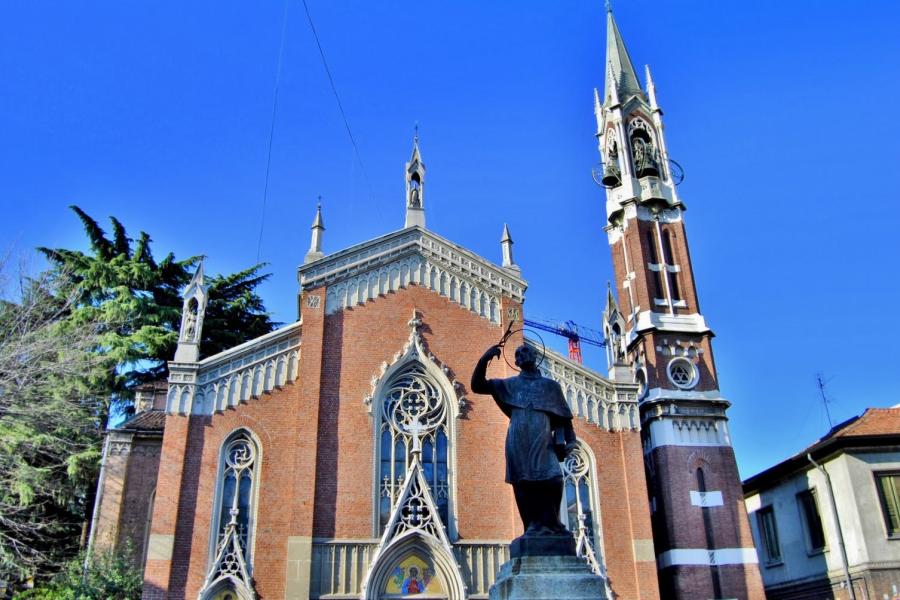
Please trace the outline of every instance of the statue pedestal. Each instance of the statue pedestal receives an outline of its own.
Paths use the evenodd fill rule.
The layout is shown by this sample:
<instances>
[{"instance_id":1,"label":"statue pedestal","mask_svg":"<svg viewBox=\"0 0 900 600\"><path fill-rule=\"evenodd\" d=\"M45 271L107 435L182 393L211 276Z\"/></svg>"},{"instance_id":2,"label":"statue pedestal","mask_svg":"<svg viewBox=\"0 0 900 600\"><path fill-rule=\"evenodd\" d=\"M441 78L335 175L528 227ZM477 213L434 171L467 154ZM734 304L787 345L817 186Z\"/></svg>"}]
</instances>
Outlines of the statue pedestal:
<instances>
[{"instance_id":1,"label":"statue pedestal","mask_svg":"<svg viewBox=\"0 0 900 600\"><path fill-rule=\"evenodd\" d=\"M564 598L568 600L606 600L606 587L604 578L593 573L583 559L569 555L561 556L524 556L513 558L502 565L495 583L490 589L489 600L556 600Z\"/></svg>"}]
</instances>

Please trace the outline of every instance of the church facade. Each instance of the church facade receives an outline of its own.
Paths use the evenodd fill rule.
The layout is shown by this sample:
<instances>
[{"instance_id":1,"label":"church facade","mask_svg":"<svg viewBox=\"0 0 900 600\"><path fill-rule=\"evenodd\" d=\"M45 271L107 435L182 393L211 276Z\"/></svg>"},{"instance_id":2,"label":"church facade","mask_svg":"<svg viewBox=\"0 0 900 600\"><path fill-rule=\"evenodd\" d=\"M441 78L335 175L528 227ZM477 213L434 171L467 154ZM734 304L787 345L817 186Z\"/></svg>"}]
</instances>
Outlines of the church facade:
<instances>
[{"instance_id":1,"label":"church facade","mask_svg":"<svg viewBox=\"0 0 900 600\"><path fill-rule=\"evenodd\" d=\"M491 398L469 390L471 372L483 351L510 332L505 359L491 363L487 377L515 376L512 353L519 344L534 344L523 335L526 282L514 258L510 231L503 229L498 265L440 236L426 226L426 171L416 139L406 170L405 227L328 255L323 252L324 225L320 209L313 222L310 249L298 270L300 318L295 323L216 355L198 360L206 295L202 267L186 291L182 328L167 387L140 390L136 417L108 434L91 540L93 551L131 543L145 571L144 598L249 599L257 598L485 598L521 527L511 488L504 481L504 441L508 421ZM607 15L606 89L595 101L608 218L605 227L617 278L603 316L610 369L605 376L539 345L541 373L559 382L573 414L578 446L563 462L565 489L559 515L575 536L579 555L606 583L608 598L764 598L727 425L727 401L719 394L709 330L699 310L685 236L683 209L667 157L660 110L648 69L646 91L642 89L611 13Z\"/></svg>"}]
</instances>

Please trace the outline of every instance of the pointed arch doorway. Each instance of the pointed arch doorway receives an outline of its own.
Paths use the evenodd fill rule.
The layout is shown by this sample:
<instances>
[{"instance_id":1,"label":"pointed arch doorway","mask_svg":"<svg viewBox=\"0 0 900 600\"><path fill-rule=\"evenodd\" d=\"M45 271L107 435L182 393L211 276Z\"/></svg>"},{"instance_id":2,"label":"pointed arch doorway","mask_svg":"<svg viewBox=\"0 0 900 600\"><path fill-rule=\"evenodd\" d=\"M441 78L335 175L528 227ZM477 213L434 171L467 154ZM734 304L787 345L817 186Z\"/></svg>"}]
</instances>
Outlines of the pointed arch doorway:
<instances>
[{"instance_id":1,"label":"pointed arch doorway","mask_svg":"<svg viewBox=\"0 0 900 600\"><path fill-rule=\"evenodd\" d=\"M459 574L455 559L437 540L417 533L413 533L396 539L381 553L366 583L362 596L363 600L401 599L462 600L466 597L464 584Z\"/></svg>"}]
</instances>

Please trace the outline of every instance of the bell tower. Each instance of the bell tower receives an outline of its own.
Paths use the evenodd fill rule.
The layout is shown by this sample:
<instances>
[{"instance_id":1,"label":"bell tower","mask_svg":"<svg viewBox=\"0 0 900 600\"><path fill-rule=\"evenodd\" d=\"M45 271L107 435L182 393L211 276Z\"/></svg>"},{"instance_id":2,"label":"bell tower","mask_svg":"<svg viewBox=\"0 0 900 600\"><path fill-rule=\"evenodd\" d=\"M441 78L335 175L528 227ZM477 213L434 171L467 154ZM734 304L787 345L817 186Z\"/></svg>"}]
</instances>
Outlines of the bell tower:
<instances>
[{"instance_id":1,"label":"bell tower","mask_svg":"<svg viewBox=\"0 0 900 600\"><path fill-rule=\"evenodd\" d=\"M720 393L711 344L713 335L700 310L686 237L684 206L676 187L681 172L668 156L662 117L650 71L646 68L646 90L641 85L612 13L608 7L604 93L594 93L598 142L603 165L601 184L606 188L606 229L613 259L618 303L609 292L605 328L616 332L616 356L609 375L638 383L643 445L662 598L765 598L742 498L741 483L730 441L726 411L730 404Z\"/></svg>"}]
</instances>

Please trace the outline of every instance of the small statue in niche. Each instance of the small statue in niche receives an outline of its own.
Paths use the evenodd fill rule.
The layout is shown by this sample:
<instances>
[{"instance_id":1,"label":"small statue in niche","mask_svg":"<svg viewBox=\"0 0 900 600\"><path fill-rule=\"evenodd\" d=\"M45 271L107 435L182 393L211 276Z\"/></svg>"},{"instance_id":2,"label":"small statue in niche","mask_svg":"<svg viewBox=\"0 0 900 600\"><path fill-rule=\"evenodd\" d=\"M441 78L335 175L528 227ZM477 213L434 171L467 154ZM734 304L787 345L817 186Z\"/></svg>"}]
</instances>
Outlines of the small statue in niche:
<instances>
[{"instance_id":1,"label":"small statue in niche","mask_svg":"<svg viewBox=\"0 0 900 600\"><path fill-rule=\"evenodd\" d=\"M626 358L624 346L620 330L618 324L614 324L609 331L609 345L613 362L617 364L624 363Z\"/></svg>"},{"instance_id":2,"label":"small statue in niche","mask_svg":"<svg viewBox=\"0 0 900 600\"><path fill-rule=\"evenodd\" d=\"M194 341L198 316L197 315L197 303L195 299L192 299L189 303L186 311L184 328L183 341Z\"/></svg>"},{"instance_id":3,"label":"small statue in niche","mask_svg":"<svg viewBox=\"0 0 900 600\"><path fill-rule=\"evenodd\" d=\"M411 188L410 195L410 207L415 208L420 208L421 206L419 184L417 180L413 179L410 184Z\"/></svg>"},{"instance_id":4,"label":"small statue in niche","mask_svg":"<svg viewBox=\"0 0 900 600\"><path fill-rule=\"evenodd\" d=\"M537 367L537 353L532 347L523 344L515 351L515 363L521 370L519 375L505 379L486 379L486 367L491 360L501 356L502 345L498 344L490 347L479 360L472 375L471 388L474 393L490 394L510 421L506 441L506 482L512 485L518 510L525 529L523 536L514 540L511 549L512 556L535 555L575 555L574 538L559 519L563 490L563 475L559 464L575 448L576 440L572 424L572 414L566 402L560 385L555 381L542 376Z\"/></svg>"}]
</instances>

